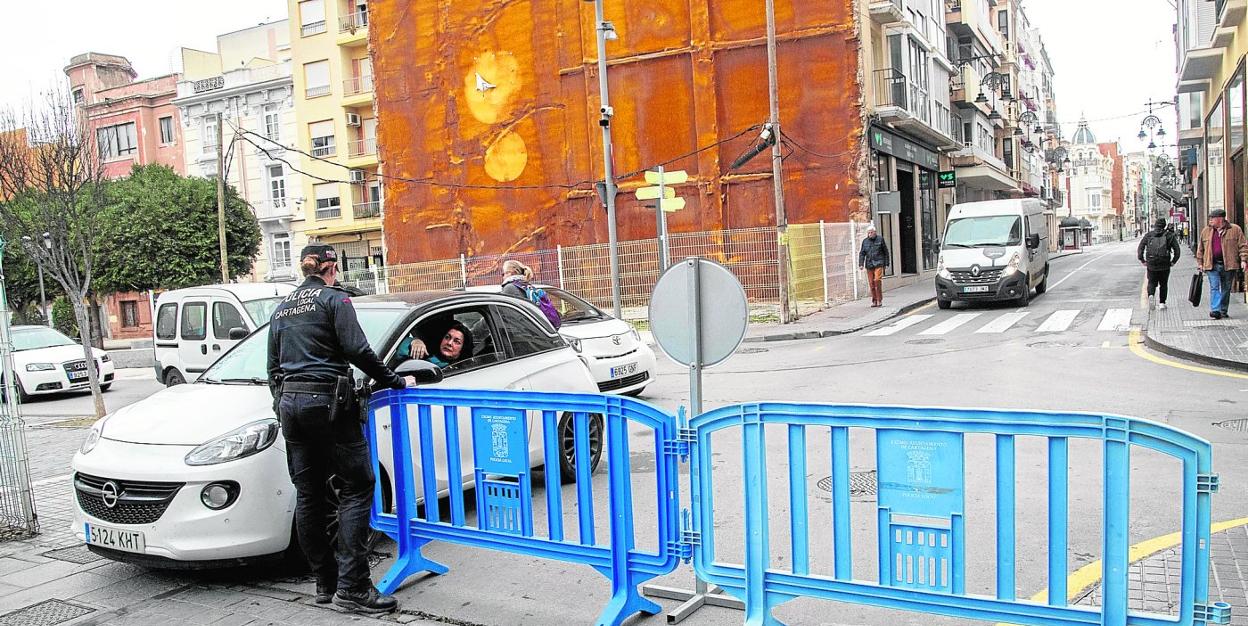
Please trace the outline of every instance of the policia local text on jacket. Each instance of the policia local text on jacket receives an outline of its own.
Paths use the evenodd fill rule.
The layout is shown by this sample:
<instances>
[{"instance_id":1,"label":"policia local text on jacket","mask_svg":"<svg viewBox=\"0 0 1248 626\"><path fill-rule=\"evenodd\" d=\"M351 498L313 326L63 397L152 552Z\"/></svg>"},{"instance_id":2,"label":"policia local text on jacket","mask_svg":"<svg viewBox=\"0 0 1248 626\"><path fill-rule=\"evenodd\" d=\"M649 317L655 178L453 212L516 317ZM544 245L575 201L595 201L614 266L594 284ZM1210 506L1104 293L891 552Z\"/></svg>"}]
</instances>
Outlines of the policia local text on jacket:
<instances>
[{"instance_id":1,"label":"policia local text on jacket","mask_svg":"<svg viewBox=\"0 0 1248 626\"><path fill-rule=\"evenodd\" d=\"M317 603L330 603L360 613L384 613L398 609L393 597L380 595L372 584L368 563L369 514L373 495L375 477L348 366L354 364L375 381L377 387L404 388L405 382L377 358L360 326L348 292L332 286L337 274L335 250L330 246L316 245L304 248L300 267L307 279L274 310L269 328L268 372L287 449L288 468L297 493L295 523L298 540L317 578ZM328 479L336 476L339 526L336 551L332 556L328 525Z\"/></svg>"}]
</instances>

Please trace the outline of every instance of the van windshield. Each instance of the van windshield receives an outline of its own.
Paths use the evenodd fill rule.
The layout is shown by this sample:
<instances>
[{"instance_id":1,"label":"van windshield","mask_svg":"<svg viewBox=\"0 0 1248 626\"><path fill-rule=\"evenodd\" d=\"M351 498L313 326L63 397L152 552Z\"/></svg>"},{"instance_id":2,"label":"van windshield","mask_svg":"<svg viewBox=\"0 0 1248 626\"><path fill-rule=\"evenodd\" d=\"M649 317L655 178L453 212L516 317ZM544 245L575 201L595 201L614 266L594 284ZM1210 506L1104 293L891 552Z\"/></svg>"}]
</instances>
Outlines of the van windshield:
<instances>
[{"instance_id":1,"label":"van windshield","mask_svg":"<svg viewBox=\"0 0 1248 626\"><path fill-rule=\"evenodd\" d=\"M953 220L948 224L944 241L943 249L958 248L974 248L998 246L1013 246L1020 245L1022 241L1022 224L1020 216L992 216L970 217Z\"/></svg>"},{"instance_id":2,"label":"van windshield","mask_svg":"<svg viewBox=\"0 0 1248 626\"><path fill-rule=\"evenodd\" d=\"M268 322L273 312L284 298L280 297L267 298L252 300L243 303L248 314L256 326L262 325Z\"/></svg>"}]
</instances>

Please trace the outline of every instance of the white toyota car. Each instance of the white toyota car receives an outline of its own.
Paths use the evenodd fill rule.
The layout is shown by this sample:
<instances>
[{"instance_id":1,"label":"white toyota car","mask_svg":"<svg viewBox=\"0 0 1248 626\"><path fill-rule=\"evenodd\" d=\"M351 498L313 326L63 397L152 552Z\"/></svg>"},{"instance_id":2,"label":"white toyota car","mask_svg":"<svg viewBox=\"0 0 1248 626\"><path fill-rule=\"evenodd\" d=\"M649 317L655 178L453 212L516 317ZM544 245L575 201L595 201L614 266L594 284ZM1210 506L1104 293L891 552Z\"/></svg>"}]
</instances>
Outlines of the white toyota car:
<instances>
[{"instance_id":1,"label":"white toyota car","mask_svg":"<svg viewBox=\"0 0 1248 626\"><path fill-rule=\"evenodd\" d=\"M284 446L266 379L268 326L260 328L207 369L195 384L172 386L96 422L72 462L76 532L93 551L113 559L160 567L207 567L237 564L254 558L297 554L292 535L295 494L288 472ZM597 386L572 348L540 316L540 311L513 298L493 294L438 292L356 298L359 321L375 350L392 368L404 360L399 350L407 337L426 337L453 320L471 329L471 354L443 370L444 379L433 387L535 390L561 392L596 392ZM572 416L564 414L559 421L561 474L566 481L576 476ZM385 509L392 500L390 437L382 437L379 452ZM598 465L602 453L603 419L593 415L589 423L591 471ZM461 483L472 485L471 446L466 446ZM530 437L534 466L543 460L542 437ZM439 467L439 492L448 490L445 468ZM462 412L461 432L471 432L467 410ZM388 416L379 415L379 427L388 431Z\"/></svg>"},{"instance_id":2,"label":"white toyota car","mask_svg":"<svg viewBox=\"0 0 1248 626\"><path fill-rule=\"evenodd\" d=\"M78 343L54 329L44 326L31 325L27 326L14 326L11 330L14 368L19 400L23 402L35 395L87 390L89 386L87 365L82 346ZM100 382L101 390L108 390L114 379L114 366L108 353L93 347L94 363Z\"/></svg>"},{"instance_id":3,"label":"white toyota car","mask_svg":"<svg viewBox=\"0 0 1248 626\"><path fill-rule=\"evenodd\" d=\"M594 377L600 392L639 396L654 377L656 357L652 349L641 339L639 334L631 325L604 312L585 300L563 289L546 285L536 285L545 291L562 319L559 332L578 353ZM502 289L498 286L470 287L471 292L499 293Z\"/></svg>"}]
</instances>

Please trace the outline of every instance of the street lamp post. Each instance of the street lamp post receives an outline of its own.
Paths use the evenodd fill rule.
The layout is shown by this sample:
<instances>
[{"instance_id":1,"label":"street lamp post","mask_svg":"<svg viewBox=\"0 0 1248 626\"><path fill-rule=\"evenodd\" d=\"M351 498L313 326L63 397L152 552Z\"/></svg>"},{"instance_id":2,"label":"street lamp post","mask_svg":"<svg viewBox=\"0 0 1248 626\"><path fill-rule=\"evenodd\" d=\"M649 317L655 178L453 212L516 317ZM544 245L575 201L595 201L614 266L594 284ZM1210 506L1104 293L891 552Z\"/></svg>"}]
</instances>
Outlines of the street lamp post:
<instances>
[{"instance_id":1,"label":"street lamp post","mask_svg":"<svg viewBox=\"0 0 1248 626\"><path fill-rule=\"evenodd\" d=\"M607 74L606 41L619 38L612 24L604 19L604 0L593 0L595 8L595 26L597 45L597 57L600 98L600 116L599 124L602 129L603 157L604 161L604 191L608 225L609 251L613 312L617 319L622 319L621 304L621 284L618 251L618 239L616 201L616 187L614 179L611 122L614 112L609 103L609 95Z\"/></svg>"}]
</instances>

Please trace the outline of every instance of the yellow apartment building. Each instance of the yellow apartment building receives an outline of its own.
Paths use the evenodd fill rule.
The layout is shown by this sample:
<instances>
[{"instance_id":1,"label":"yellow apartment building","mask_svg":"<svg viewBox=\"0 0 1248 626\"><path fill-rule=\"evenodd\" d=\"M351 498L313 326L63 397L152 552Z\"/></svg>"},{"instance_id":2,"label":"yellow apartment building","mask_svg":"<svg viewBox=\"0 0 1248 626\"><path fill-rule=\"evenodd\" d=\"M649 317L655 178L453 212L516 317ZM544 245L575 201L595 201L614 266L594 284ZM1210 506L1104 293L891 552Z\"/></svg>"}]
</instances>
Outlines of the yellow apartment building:
<instances>
[{"instance_id":1,"label":"yellow apartment building","mask_svg":"<svg viewBox=\"0 0 1248 626\"><path fill-rule=\"evenodd\" d=\"M368 49L368 12L366 0L288 0L291 34L292 69L296 115L298 148L307 155L302 159L304 175L300 177L302 209L301 235L312 241L333 244L338 248L343 271L363 270L383 264L383 242L381 230L382 186L378 177L377 122L374 105L373 76Z\"/></svg>"}]
</instances>

